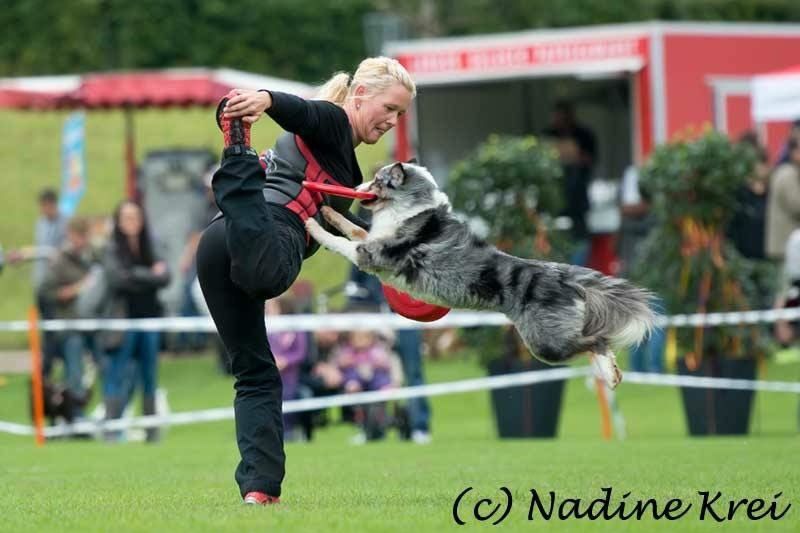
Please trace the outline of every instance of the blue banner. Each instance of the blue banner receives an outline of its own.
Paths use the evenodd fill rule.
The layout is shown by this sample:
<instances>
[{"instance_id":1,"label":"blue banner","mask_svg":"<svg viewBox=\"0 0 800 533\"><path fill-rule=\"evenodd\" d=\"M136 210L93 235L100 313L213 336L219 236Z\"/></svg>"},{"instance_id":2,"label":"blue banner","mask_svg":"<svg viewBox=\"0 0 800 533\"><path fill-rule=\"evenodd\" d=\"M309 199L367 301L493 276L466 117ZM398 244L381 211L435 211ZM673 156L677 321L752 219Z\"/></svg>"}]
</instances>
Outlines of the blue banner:
<instances>
[{"instance_id":1,"label":"blue banner","mask_svg":"<svg viewBox=\"0 0 800 533\"><path fill-rule=\"evenodd\" d=\"M64 216L69 217L74 215L86 189L85 140L85 113L77 112L68 116L65 121L62 137L62 174L59 210Z\"/></svg>"}]
</instances>

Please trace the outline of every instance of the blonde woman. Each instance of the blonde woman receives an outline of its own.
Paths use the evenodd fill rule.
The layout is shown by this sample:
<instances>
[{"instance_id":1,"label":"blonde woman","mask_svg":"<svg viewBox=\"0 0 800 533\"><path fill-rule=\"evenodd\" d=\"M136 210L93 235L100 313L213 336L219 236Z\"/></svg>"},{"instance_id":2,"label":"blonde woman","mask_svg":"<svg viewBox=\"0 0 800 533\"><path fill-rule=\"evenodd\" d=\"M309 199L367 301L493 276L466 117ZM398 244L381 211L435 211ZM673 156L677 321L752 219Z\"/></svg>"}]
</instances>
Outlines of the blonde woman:
<instances>
[{"instance_id":1,"label":"blonde woman","mask_svg":"<svg viewBox=\"0 0 800 533\"><path fill-rule=\"evenodd\" d=\"M291 286L300 271L302 261L316 252L318 245L306 236L304 223L310 216L325 224L318 210L323 202L349 217L351 200L314 195L300 185L304 179L355 187L363 181L354 150L360 143L373 144L395 126L415 96L415 86L406 70L394 59L381 57L364 59L353 74L337 73L321 89L313 101L271 90L234 90L222 101L217 111L217 121L224 134L225 146L220 168L213 177L212 188L221 213L205 230L197 251L198 277L212 317L231 360L236 389L235 410L237 439L241 457L235 476L245 504L278 503L285 470L281 408L281 379L267 340L263 311L265 300L279 296ZM250 145L250 126L265 114L286 131L260 159Z\"/></svg>"}]
</instances>

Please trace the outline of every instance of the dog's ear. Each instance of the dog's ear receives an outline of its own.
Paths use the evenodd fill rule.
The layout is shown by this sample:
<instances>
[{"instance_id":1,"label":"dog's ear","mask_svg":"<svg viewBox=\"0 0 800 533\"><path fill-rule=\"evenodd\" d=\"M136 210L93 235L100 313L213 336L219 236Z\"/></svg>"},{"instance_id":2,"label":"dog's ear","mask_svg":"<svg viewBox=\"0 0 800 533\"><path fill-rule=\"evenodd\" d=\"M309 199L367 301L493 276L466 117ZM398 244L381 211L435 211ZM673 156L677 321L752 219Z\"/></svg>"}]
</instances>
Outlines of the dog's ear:
<instances>
[{"instance_id":1,"label":"dog's ear","mask_svg":"<svg viewBox=\"0 0 800 533\"><path fill-rule=\"evenodd\" d=\"M411 164L418 165L418 159L415 157L412 158L405 162Z\"/></svg>"},{"instance_id":2,"label":"dog's ear","mask_svg":"<svg viewBox=\"0 0 800 533\"><path fill-rule=\"evenodd\" d=\"M393 186L397 186L401 185L404 181L406 176L404 168L402 163L397 162L389 169L390 182Z\"/></svg>"}]
</instances>

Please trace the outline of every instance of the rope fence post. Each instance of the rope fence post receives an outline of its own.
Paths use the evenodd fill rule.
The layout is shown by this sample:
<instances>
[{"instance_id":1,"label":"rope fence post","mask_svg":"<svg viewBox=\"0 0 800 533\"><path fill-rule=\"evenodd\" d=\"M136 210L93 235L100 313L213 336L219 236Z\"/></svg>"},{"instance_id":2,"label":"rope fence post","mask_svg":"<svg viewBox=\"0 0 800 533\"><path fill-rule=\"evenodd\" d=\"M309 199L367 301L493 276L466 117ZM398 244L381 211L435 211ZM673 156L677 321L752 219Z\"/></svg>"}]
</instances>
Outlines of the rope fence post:
<instances>
[{"instance_id":1,"label":"rope fence post","mask_svg":"<svg viewBox=\"0 0 800 533\"><path fill-rule=\"evenodd\" d=\"M34 431L35 442L39 446L43 446L45 442L44 429L44 405L42 375L42 359L40 338L40 334L38 324L38 312L36 306L31 306L28 315L28 334L31 362L31 391L33 407Z\"/></svg>"}]
</instances>

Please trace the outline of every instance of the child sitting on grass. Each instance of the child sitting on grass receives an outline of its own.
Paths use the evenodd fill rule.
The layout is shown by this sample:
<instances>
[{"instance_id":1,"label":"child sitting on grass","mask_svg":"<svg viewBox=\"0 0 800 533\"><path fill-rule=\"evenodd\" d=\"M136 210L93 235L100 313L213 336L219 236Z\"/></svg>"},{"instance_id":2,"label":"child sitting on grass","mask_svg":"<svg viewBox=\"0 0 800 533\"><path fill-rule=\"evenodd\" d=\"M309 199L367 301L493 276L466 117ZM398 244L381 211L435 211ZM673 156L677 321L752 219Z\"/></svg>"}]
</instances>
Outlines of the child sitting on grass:
<instances>
[{"instance_id":1,"label":"child sitting on grass","mask_svg":"<svg viewBox=\"0 0 800 533\"><path fill-rule=\"evenodd\" d=\"M345 340L335 351L333 360L342 373L344 391L348 393L383 390L392 388L397 384L395 367L393 355L387 344L373 331L353 331L346 335ZM355 409L355 421L362 426L362 432L354 437L353 443L362 443L368 440L382 439L385 435L388 424L385 402L360 406Z\"/></svg>"}]
</instances>

